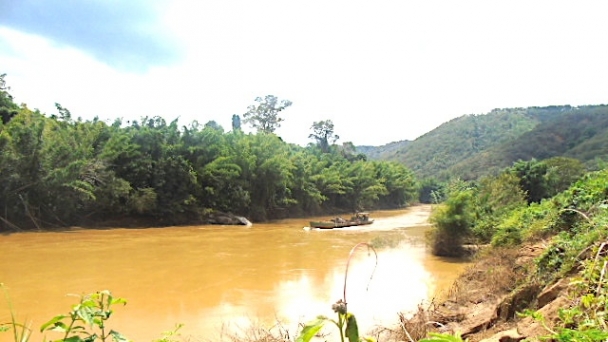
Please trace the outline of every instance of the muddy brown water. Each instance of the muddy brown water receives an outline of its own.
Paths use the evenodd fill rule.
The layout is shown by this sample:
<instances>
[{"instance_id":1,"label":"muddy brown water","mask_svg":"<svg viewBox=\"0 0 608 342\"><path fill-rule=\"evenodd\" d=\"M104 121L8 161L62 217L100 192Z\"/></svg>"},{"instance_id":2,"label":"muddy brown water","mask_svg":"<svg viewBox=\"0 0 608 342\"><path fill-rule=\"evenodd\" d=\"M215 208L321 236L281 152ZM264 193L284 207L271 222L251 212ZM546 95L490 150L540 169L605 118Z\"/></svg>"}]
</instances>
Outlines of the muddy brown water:
<instances>
[{"instance_id":1,"label":"muddy brown water","mask_svg":"<svg viewBox=\"0 0 608 342\"><path fill-rule=\"evenodd\" d=\"M418 206L404 210L375 212L371 215L377 220L373 225L332 230L305 230L309 220L324 218L292 219L254 225L250 228L235 226L196 226L141 229L73 230L62 232L41 232L0 235L0 280L7 288L13 310L18 320L30 322L32 329L36 332L42 323L58 314L67 312L78 299L75 295L107 289L128 301L126 306L117 308L108 326L136 341L151 341L179 323L184 324L181 333L194 339L214 339L227 330L245 330L251 322L269 327L279 321L294 333L297 323L307 321L321 314L332 315L331 304L342 297L345 265L351 248L360 242L379 241L389 246L378 249L378 262L374 272L375 258L364 248L357 249L350 264L347 286L348 310L356 314L361 330L368 330L377 325L391 325L397 322L397 313L412 311L421 302L445 291L467 264L430 256L424 244L424 232L428 230L427 218L430 211L430 206ZM11 320L8 305L3 298L0 302L0 323ZM11 341L12 334L0 332L0 341ZM32 341L42 341L41 333L34 333ZM60 338L47 332L46 338Z\"/></svg>"}]
</instances>

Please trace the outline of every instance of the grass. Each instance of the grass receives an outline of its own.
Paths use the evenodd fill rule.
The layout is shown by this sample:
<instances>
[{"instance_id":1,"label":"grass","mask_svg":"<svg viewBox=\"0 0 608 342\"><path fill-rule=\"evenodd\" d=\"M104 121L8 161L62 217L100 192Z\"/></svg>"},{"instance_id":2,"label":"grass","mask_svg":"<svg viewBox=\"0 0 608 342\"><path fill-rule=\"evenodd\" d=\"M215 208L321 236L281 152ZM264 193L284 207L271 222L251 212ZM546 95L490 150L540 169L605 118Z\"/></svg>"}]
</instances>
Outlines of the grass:
<instances>
[{"instance_id":1,"label":"grass","mask_svg":"<svg viewBox=\"0 0 608 342\"><path fill-rule=\"evenodd\" d=\"M27 323L23 324L17 322L10 298L6 286L2 283L0 283L0 287L4 294L6 302L7 302L10 314L10 322L0 323L0 332L6 332L10 330L13 334L13 341L18 342L25 342L29 341L30 337L31 329L31 323Z\"/></svg>"}]
</instances>

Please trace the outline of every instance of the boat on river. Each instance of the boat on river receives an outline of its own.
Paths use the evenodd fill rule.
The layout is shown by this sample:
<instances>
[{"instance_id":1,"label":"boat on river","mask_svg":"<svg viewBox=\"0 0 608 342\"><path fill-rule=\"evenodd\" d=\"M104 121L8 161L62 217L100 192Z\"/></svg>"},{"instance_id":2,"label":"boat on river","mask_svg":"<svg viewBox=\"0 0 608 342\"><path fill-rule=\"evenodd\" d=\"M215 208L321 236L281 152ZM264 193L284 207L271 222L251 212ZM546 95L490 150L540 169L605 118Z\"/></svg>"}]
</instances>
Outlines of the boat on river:
<instances>
[{"instance_id":1,"label":"boat on river","mask_svg":"<svg viewBox=\"0 0 608 342\"><path fill-rule=\"evenodd\" d=\"M355 226L367 225L371 224L375 221L369 218L369 214L364 212L362 213L357 213L350 218L349 220L339 217L325 221L310 221L310 228L328 229L341 228Z\"/></svg>"}]
</instances>

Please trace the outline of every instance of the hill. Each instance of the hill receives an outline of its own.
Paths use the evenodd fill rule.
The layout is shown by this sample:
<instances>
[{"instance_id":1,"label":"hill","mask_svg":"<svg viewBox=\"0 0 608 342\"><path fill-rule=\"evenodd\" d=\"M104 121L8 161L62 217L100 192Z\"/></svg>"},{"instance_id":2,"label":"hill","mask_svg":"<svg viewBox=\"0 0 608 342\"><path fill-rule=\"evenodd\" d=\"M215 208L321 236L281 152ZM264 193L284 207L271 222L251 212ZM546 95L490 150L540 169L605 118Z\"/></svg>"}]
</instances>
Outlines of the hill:
<instances>
[{"instance_id":1,"label":"hill","mask_svg":"<svg viewBox=\"0 0 608 342\"><path fill-rule=\"evenodd\" d=\"M526 160L533 158L541 160L557 156L575 157L590 166L598 158L608 157L608 105L599 105L575 107L566 105L560 106L496 109L485 115L465 115L445 123L415 140L399 146L393 143L373 149L367 148L361 151L373 159L398 161L411 168L418 177L422 178L434 176L443 179L454 176L466 179L476 179L484 175L494 173L510 165L519 159Z\"/></svg>"},{"instance_id":2,"label":"hill","mask_svg":"<svg viewBox=\"0 0 608 342\"><path fill-rule=\"evenodd\" d=\"M393 142L380 146L371 146L367 145L361 146L356 146L357 152L365 154L368 158L376 160L389 159L389 157L404 150L412 141L408 140L403 140L401 141Z\"/></svg>"}]
</instances>

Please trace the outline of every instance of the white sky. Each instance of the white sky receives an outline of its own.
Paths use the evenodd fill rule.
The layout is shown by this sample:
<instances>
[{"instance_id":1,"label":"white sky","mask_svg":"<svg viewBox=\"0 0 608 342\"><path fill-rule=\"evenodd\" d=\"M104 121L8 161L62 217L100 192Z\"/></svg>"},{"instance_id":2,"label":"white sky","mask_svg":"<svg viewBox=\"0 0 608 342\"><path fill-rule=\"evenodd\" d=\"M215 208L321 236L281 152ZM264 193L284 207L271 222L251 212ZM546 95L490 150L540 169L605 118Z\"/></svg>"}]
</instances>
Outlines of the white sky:
<instances>
[{"instance_id":1,"label":"white sky","mask_svg":"<svg viewBox=\"0 0 608 342\"><path fill-rule=\"evenodd\" d=\"M50 114L55 113L54 102L60 103L75 115L89 120L95 116L111 121L118 117L129 120L158 115L170 121L178 117L183 126L195 120L204 123L213 119L230 131L232 114L242 114L257 96L272 94L292 101L293 105L282 113L285 121L277 133L288 142L307 144L313 121L332 119L341 142L351 141L356 145L380 145L399 140L412 140L451 119L462 115L487 113L493 108L539 106L568 104L575 105L608 103L608 1L331 1L284 1L177 1L156 3L158 18L148 24L165 32L175 45L179 56L170 62L142 67L120 65L106 61L72 44L21 31L0 21L0 73L7 73L7 82L16 101Z\"/></svg>"}]
</instances>

